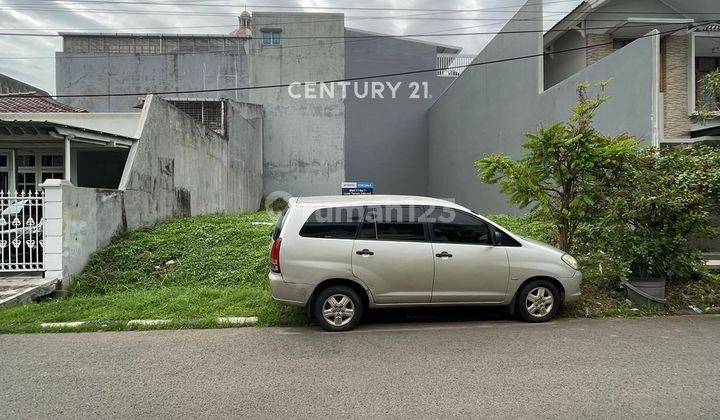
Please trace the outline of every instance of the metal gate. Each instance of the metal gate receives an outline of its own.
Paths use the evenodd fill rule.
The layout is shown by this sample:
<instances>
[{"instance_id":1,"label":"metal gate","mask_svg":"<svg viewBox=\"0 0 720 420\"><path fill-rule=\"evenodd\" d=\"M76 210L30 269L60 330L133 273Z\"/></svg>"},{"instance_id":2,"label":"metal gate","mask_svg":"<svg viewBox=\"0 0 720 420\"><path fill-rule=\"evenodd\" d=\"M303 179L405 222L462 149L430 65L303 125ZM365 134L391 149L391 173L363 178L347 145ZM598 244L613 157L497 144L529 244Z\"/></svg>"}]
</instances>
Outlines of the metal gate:
<instances>
[{"instance_id":1,"label":"metal gate","mask_svg":"<svg viewBox=\"0 0 720 420\"><path fill-rule=\"evenodd\" d=\"M42 191L31 192L11 193L0 191L0 272L14 272L43 271L43 247L44 243L43 239L44 225L43 215L44 195Z\"/></svg>"}]
</instances>

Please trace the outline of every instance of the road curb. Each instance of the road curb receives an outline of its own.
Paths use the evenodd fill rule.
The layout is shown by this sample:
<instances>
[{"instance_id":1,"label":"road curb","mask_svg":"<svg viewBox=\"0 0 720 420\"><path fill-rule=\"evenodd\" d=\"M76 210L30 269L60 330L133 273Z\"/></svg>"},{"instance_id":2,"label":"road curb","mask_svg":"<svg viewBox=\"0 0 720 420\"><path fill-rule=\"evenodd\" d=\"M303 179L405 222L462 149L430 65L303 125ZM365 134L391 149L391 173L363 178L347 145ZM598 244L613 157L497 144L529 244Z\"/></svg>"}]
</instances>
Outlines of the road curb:
<instances>
[{"instance_id":1,"label":"road curb","mask_svg":"<svg viewBox=\"0 0 720 420\"><path fill-rule=\"evenodd\" d=\"M215 320L221 324L246 325L255 325L258 321L258 317L220 317Z\"/></svg>"},{"instance_id":2,"label":"road curb","mask_svg":"<svg viewBox=\"0 0 720 420\"><path fill-rule=\"evenodd\" d=\"M88 322L84 321L77 321L73 322L58 322L46 323L42 323L39 325L43 328L76 328L84 325Z\"/></svg>"},{"instance_id":3,"label":"road curb","mask_svg":"<svg viewBox=\"0 0 720 420\"><path fill-rule=\"evenodd\" d=\"M127 321L109 320L86 321L52 322L38 323L41 328L47 330L75 330L97 327L102 329L109 326L122 327L133 329L145 327L158 327L169 326L169 329L173 329L173 325L200 325L209 321L201 319L135 319ZM232 326L239 327L256 325L258 322L258 317L253 316L249 317L219 317L209 320L221 327L227 327ZM29 326L34 324L26 324Z\"/></svg>"},{"instance_id":4,"label":"road curb","mask_svg":"<svg viewBox=\"0 0 720 420\"><path fill-rule=\"evenodd\" d=\"M136 325L145 326L150 326L165 325L174 321L166 319L134 319L136 320L131 320L127 322L127 326L138 326Z\"/></svg>"}]
</instances>

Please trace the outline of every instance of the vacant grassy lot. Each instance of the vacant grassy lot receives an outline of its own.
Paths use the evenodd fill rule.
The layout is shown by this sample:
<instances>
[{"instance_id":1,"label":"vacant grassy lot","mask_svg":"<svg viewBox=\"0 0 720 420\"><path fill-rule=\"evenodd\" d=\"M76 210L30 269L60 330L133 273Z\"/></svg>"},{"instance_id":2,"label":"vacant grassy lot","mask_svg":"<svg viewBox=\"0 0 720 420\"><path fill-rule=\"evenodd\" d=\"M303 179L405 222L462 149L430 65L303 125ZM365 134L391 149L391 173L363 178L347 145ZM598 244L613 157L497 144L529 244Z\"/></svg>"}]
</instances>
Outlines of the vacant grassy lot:
<instances>
[{"instance_id":1,"label":"vacant grassy lot","mask_svg":"<svg viewBox=\"0 0 720 420\"><path fill-rule=\"evenodd\" d=\"M183 321L155 328L213 327L218 325L213 319L220 317L258 316L260 325L297 325L308 323L301 309L278 304L272 300L266 279L269 235L277 215L264 212L231 216L217 215L172 220L148 230L137 231L116 239L108 248L94 255L83 273L77 276L66 297L8 309L0 310L0 332L22 332L43 331L40 322L92 321L79 330L109 330L126 328L125 321L136 319L170 319ZM579 304L564 311L564 316L631 316L659 314L656 308L636 308L625 299L623 293L601 290L591 283L584 286L584 294ZM706 281L689 283L685 286L669 286L670 311L674 313L687 312L687 304L692 303L704 308L717 306L720 301L720 278L710 278ZM530 218L498 215L490 218L517 234L549 242L551 229L546 225Z\"/></svg>"},{"instance_id":2,"label":"vacant grassy lot","mask_svg":"<svg viewBox=\"0 0 720 420\"><path fill-rule=\"evenodd\" d=\"M44 322L150 319L191 319L208 321L219 316L258 316L260 325L296 324L305 322L303 311L272 302L266 278L269 235L276 218L275 214L255 213L230 216L216 215L172 220L149 230L137 231L117 239L106 249L95 254L84 271L76 277L67 297L0 311L0 331L11 332L37 329L25 324Z\"/></svg>"}]
</instances>

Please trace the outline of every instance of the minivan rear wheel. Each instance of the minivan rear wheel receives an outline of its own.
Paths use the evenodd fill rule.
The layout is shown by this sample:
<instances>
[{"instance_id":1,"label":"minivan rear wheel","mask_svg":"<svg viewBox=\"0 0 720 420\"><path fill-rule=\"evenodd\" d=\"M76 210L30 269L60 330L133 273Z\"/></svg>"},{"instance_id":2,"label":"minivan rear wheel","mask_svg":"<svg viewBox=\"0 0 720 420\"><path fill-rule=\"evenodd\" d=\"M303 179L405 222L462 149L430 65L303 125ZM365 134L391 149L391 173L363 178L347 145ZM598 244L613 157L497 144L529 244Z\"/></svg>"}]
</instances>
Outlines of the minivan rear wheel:
<instances>
[{"instance_id":1,"label":"minivan rear wheel","mask_svg":"<svg viewBox=\"0 0 720 420\"><path fill-rule=\"evenodd\" d=\"M516 311L519 317L527 322L543 322L548 321L555 317L561 306L561 297L556 287L550 281L542 279L538 279L530 282L521 288L516 297Z\"/></svg>"},{"instance_id":2,"label":"minivan rear wheel","mask_svg":"<svg viewBox=\"0 0 720 420\"><path fill-rule=\"evenodd\" d=\"M356 327L362 317L364 309L363 302L358 293L349 287L337 285L338 286L329 286L318 293L313 304L313 312L315 321L326 331L345 331L350 330Z\"/></svg>"}]
</instances>

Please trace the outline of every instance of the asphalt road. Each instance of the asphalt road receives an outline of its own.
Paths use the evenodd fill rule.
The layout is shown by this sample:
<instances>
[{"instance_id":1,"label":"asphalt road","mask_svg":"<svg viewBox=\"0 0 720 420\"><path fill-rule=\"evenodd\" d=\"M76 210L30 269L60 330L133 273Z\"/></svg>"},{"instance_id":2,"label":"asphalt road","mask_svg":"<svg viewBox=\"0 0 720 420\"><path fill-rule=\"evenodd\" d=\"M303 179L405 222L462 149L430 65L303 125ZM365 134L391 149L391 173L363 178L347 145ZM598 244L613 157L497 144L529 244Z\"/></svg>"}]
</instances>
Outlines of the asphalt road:
<instances>
[{"instance_id":1,"label":"asphalt road","mask_svg":"<svg viewBox=\"0 0 720 420\"><path fill-rule=\"evenodd\" d=\"M0 389L0 416L9 418L28 417L289 417L476 417L565 418L592 417L717 418L720 414L720 315L632 319L568 319L537 325L501 320L452 322L372 324L350 333L325 333L315 328L274 328L66 334L0 335L1 374Z\"/></svg>"}]
</instances>

